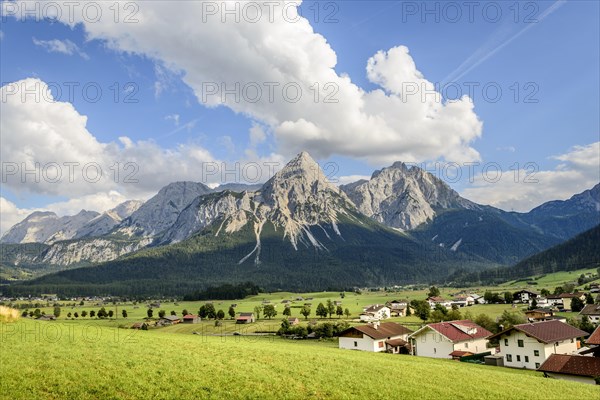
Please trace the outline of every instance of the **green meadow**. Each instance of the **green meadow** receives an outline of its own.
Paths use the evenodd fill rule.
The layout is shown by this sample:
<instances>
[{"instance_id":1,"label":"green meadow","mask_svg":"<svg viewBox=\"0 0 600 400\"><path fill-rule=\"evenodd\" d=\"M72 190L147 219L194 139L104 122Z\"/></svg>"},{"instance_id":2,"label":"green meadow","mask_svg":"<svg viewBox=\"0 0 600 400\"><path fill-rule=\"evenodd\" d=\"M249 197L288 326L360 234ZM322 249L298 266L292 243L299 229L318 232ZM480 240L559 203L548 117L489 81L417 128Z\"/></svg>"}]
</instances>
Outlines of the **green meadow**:
<instances>
[{"instance_id":1,"label":"green meadow","mask_svg":"<svg viewBox=\"0 0 600 400\"><path fill-rule=\"evenodd\" d=\"M175 335L163 330L147 331L126 330L78 323L21 319L17 322L1 324L0 383L0 399L185 399L189 398L212 399L336 399L364 398L375 399L403 398L410 399L517 399L596 398L599 392L597 387L543 378L540 373L417 357L339 350L335 341L294 341L271 337L219 337L200 335Z\"/></svg>"}]
</instances>

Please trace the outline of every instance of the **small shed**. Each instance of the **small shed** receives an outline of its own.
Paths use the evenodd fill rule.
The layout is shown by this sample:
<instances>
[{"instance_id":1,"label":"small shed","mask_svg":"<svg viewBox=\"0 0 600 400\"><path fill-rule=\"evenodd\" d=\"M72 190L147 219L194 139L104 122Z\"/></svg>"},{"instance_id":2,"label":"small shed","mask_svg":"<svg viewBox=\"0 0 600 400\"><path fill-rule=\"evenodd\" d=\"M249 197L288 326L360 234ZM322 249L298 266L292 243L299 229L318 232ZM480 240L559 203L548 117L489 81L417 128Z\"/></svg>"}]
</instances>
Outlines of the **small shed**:
<instances>
[{"instance_id":1,"label":"small shed","mask_svg":"<svg viewBox=\"0 0 600 400\"><path fill-rule=\"evenodd\" d=\"M188 314L183 317L183 323L189 323L194 324L200 322L200 317L196 315L190 314Z\"/></svg>"},{"instance_id":2,"label":"small shed","mask_svg":"<svg viewBox=\"0 0 600 400\"><path fill-rule=\"evenodd\" d=\"M502 367L504 366L504 357L501 355L496 354L494 355L488 355L484 357L484 361L485 365L497 366Z\"/></svg>"},{"instance_id":3,"label":"small shed","mask_svg":"<svg viewBox=\"0 0 600 400\"><path fill-rule=\"evenodd\" d=\"M254 313L240 313L236 320L236 324L246 324L250 323L255 322L255 318Z\"/></svg>"}]
</instances>

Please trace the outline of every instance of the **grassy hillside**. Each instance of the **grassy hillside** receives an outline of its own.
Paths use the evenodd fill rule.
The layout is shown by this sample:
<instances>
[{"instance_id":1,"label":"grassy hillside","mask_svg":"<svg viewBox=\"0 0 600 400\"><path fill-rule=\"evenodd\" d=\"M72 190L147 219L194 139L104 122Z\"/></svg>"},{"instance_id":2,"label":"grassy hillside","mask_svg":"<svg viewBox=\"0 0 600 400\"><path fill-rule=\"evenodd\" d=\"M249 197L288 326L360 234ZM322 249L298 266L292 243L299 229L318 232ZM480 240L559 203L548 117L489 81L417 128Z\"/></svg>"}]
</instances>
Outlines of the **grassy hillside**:
<instances>
[{"instance_id":1,"label":"grassy hillside","mask_svg":"<svg viewBox=\"0 0 600 400\"><path fill-rule=\"evenodd\" d=\"M573 271L585 268L596 268L600 266L600 224L594 228L582 233L567 241L525 259L511 267L502 267L479 271L459 271L448 279L458 284L486 283L507 281L526 278L532 276L563 271Z\"/></svg>"},{"instance_id":2,"label":"grassy hillside","mask_svg":"<svg viewBox=\"0 0 600 400\"><path fill-rule=\"evenodd\" d=\"M394 398L417 399L551 399L559 393L561 398L595 398L599 391L595 387L576 383L546 379L534 372L406 356L337 350L335 342L291 341L276 338L212 337L193 335L177 335L156 331L115 330L110 328L92 329L79 325L22 320L3 327L3 350L0 354L0 399L124 399L153 398L304 399L308 397L322 399L360 398L381 399Z\"/></svg>"}]
</instances>

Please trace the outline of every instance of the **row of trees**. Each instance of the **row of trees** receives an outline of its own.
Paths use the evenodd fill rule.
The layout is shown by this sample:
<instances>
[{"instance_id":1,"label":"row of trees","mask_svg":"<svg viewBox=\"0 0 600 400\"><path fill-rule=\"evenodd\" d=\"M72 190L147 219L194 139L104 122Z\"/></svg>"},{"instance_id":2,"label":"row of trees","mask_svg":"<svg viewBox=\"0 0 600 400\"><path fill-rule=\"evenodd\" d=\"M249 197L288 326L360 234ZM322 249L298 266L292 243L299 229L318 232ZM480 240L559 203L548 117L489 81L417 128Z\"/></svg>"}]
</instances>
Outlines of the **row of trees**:
<instances>
[{"instance_id":1,"label":"row of trees","mask_svg":"<svg viewBox=\"0 0 600 400\"><path fill-rule=\"evenodd\" d=\"M309 334L314 332L317 338L329 338L337 336L349 327L349 325L346 321L332 322L326 322L313 325L304 326L302 325L291 325L287 318L282 320L282 324L277 333L279 335L291 335L304 338Z\"/></svg>"},{"instance_id":2,"label":"row of trees","mask_svg":"<svg viewBox=\"0 0 600 400\"><path fill-rule=\"evenodd\" d=\"M97 317L101 319L106 318L113 318L114 314L113 310L107 310L103 307L97 311L92 310L88 313L86 310L81 311L81 313L77 312L72 313L68 311L67 318L79 318L80 316L84 318L88 316L91 318ZM46 314L37 307L34 311L24 310L21 315L24 317L33 317L38 318ZM62 313L61 307L56 306L58 307L54 307L53 314L58 319ZM128 314L127 311L123 308L122 313L123 318L127 318Z\"/></svg>"}]
</instances>

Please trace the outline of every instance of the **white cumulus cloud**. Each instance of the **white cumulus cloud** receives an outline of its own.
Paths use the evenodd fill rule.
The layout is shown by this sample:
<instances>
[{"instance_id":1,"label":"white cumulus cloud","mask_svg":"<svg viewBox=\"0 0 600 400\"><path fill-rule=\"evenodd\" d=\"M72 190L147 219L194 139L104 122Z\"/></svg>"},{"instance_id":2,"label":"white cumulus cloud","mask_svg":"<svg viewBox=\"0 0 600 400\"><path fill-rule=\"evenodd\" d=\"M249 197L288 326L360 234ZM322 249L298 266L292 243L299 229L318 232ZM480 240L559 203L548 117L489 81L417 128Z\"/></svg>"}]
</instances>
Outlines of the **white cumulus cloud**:
<instances>
[{"instance_id":1,"label":"white cumulus cloud","mask_svg":"<svg viewBox=\"0 0 600 400\"><path fill-rule=\"evenodd\" d=\"M465 197L482 204L489 204L505 210L510 210L526 212L547 201L568 199L574 194L579 193L596 185L600 180L600 141L583 146L576 146L571 149L567 153L551 157L562 162L553 169L535 171L535 164L528 168L515 171L505 171L498 182L487 181L482 176L478 176L472 187L465 189L461 194Z\"/></svg>"}]
</instances>

